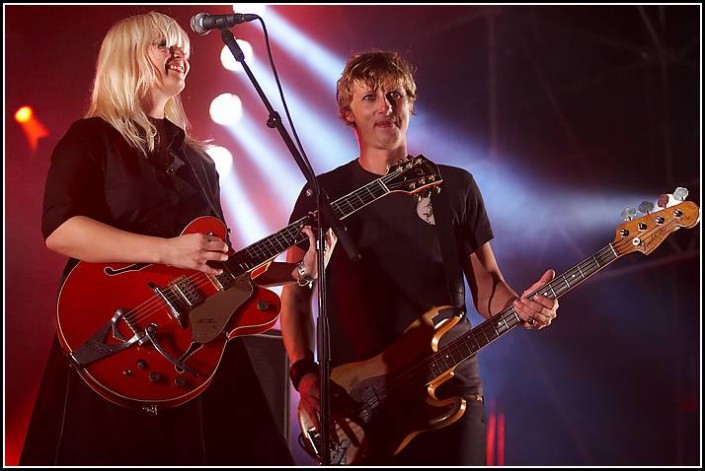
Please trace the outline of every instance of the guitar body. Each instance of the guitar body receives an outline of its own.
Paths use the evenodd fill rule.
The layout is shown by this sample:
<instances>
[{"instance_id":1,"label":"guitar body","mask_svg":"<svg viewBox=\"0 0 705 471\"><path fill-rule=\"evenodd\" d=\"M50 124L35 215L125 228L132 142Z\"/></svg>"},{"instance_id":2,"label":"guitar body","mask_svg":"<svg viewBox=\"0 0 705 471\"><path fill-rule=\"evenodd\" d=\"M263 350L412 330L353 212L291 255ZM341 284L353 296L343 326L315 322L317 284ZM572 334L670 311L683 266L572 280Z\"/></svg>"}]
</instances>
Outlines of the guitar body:
<instances>
[{"instance_id":1,"label":"guitar body","mask_svg":"<svg viewBox=\"0 0 705 471\"><path fill-rule=\"evenodd\" d=\"M383 352L367 360L340 365L331 371L331 423L330 464L388 464L383 462L401 451L419 433L448 426L458 420L465 411L465 400L459 397L441 401L434 396L436 388L451 378L456 366L524 322L511 306L439 348L439 340L461 319L454 315L435 324L432 320L446 310L453 310L449 305L430 309L411 325L398 340ZM539 294L551 299L559 298L622 256L635 252L650 254L673 232L682 228L692 228L700 222L700 209L696 204L685 200L687 189L679 187L670 195L660 195L657 210L653 204L641 203L639 211L644 215L635 219L636 211L624 211L625 223L617 227L614 241L544 285L523 295L527 298ZM320 435L313 420L300 408L301 444L312 455L321 459Z\"/></svg>"},{"instance_id":2,"label":"guitar body","mask_svg":"<svg viewBox=\"0 0 705 471\"><path fill-rule=\"evenodd\" d=\"M170 407L182 404L200 394L212 380L222 357L227 341L237 336L255 334L273 327L279 315L280 301L275 293L252 284L249 275L242 276L225 290L217 278L201 272L154 264L106 264L79 262L69 274L61 287L57 309L57 331L61 346L77 367L78 372L91 388L105 398L117 404L154 410L156 406ZM225 227L217 218L203 217L193 221L182 233L211 233L225 239ZM194 302L190 307L187 300Z\"/></svg>"},{"instance_id":3,"label":"guitar body","mask_svg":"<svg viewBox=\"0 0 705 471\"><path fill-rule=\"evenodd\" d=\"M452 317L442 321L435 328L432 320L441 310L453 308L446 306L431 309L409 326L403 335L384 352L367 360L340 365L331 371L332 424L334 431L331 442L333 464L364 464L368 456L381 457L390 457L401 451L419 433L447 426L458 420L465 411L465 400L459 397L442 400L436 398L434 392L437 387L452 377L454 367L427 383L428 373L424 368L421 360L436 351L440 338L460 321L460 317Z\"/></svg>"},{"instance_id":4,"label":"guitar body","mask_svg":"<svg viewBox=\"0 0 705 471\"><path fill-rule=\"evenodd\" d=\"M57 331L61 346L87 384L99 394L116 404L139 407L153 413L160 407L178 406L199 395L212 380L228 340L240 335L250 335L265 331L276 323L281 305L279 298L274 292L253 285L252 280L265 271L273 259L287 249L307 239L302 227L313 224L311 214L231 255L227 261L211 263L223 269L223 273L217 276L155 264L104 264L79 262L68 275L61 288L57 308ZM421 155L390 168L387 174L335 201L330 205L341 220L390 193L420 194L429 191L442 183L437 167ZM226 227L219 219L202 217L191 222L182 233L205 233L226 239Z\"/></svg>"}]
</instances>

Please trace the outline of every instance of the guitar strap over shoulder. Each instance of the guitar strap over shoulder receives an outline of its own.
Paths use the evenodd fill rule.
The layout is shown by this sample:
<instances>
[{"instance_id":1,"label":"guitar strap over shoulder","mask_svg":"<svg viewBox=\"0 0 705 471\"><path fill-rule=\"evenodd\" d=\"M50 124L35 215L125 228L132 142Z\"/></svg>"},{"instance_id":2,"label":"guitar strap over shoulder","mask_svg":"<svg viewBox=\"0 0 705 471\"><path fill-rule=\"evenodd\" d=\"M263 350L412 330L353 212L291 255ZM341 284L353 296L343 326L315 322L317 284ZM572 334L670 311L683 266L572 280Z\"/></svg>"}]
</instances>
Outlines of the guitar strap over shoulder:
<instances>
[{"instance_id":1,"label":"guitar strap over shoulder","mask_svg":"<svg viewBox=\"0 0 705 471\"><path fill-rule=\"evenodd\" d=\"M219 204L215 204L213 200L216 196L209 185L205 182L208 182L207 173L203 159L200 155L195 156L188 150L184 150L183 154L200 189L205 199L213 211L213 212L225 225L225 217ZM226 226L226 243L230 246L232 246L229 238L230 232L230 228ZM193 159L197 159L198 165Z\"/></svg>"},{"instance_id":2,"label":"guitar strap over shoulder","mask_svg":"<svg viewBox=\"0 0 705 471\"><path fill-rule=\"evenodd\" d=\"M452 217L448 198L446 194L448 189L444 182L438 188L441 190L437 192L432 192L431 199L434 216L438 233L439 243L447 275L447 286L451 301L455 307L461 310L464 315L466 313L465 298L465 292L463 274L459 259L457 238L452 225Z\"/></svg>"}]
</instances>

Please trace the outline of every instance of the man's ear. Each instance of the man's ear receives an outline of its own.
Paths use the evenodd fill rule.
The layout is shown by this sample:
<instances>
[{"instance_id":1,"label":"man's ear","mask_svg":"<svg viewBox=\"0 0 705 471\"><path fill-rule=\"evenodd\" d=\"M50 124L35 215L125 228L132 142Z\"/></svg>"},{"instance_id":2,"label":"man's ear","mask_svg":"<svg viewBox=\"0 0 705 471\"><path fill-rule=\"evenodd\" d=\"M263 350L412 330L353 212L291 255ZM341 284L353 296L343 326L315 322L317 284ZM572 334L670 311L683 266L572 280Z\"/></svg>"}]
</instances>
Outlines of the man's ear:
<instances>
[{"instance_id":1,"label":"man's ear","mask_svg":"<svg viewBox=\"0 0 705 471\"><path fill-rule=\"evenodd\" d=\"M343 113L343 117L346 123L347 124L351 126L355 126L353 115L350 109L348 107Z\"/></svg>"}]
</instances>

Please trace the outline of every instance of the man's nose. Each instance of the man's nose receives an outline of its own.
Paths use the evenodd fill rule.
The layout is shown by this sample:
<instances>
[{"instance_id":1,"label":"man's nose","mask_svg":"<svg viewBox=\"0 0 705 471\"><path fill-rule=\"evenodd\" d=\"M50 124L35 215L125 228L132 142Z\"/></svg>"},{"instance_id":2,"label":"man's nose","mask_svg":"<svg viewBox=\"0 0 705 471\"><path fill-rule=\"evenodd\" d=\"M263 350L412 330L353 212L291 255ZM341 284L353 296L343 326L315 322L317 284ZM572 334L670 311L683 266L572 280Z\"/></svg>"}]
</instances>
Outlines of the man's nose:
<instances>
[{"instance_id":1,"label":"man's nose","mask_svg":"<svg viewBox=\"0 0 705 471\"><path fill-rule=\"evenodd\" d=\"M379 101L380 107L380 111L386 114L391 112L393 108L393 100L390 98L388 94L381 93L381 98Z\"/></svg>"}]
</instances>

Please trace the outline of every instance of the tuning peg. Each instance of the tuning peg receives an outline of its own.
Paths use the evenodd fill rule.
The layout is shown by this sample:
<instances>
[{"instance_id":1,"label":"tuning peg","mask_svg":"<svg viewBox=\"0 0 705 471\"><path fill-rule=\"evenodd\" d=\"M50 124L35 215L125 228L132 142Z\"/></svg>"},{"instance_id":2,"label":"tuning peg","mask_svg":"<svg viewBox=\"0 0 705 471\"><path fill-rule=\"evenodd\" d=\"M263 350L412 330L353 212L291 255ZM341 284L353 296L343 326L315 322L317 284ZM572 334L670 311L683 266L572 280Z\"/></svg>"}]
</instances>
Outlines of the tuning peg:
<instances>
[{"instance_id":1,"label":"tuning peg","mask_svg":"<svg viewBox=\"0 0 705 471\"><path fill-rule=\"evenodd\" d=\"M682 187L677 187L673 193L673 196L676 200L681 201L685 201L689 193L689 192L686 188Z\"/></svg>"},{"instance_id":2,"label":"tuning peg","mask_svg":"<svg viewBox=\"0 0 705 471\"><path fill-rule=\"evenodd\" d=\"M622 210L621 216L622 220L626 221L630 221L636 216L637 212L634 208L627 207L623 212Z\"/></svg>"},{"instance_id":3,"label":"tuning peg","mask_svg":"<svg viewBox=\"0 0 705 471\"><path fill-rule=\"evenodd\" d=\"M682 187L677 187L673 194L664 194L660 195L657 203L660 208L666 208L674 206L684 201L688 194L688 190Z\"/></svg>"},{"instance_id":4,"label":"tuning peg","mask_svg":"<svg viewBox=\"0 0 705 471\"><path fill-rule=\"evenodd\" d=\"M644 201L639 205L638 210L643 214L649 214L653 209L655 205L652 203L648 201Z\"/></svg>"},{"instance_id":5,"label":"tuning peg","mask_svg":"<svg viewBox=\"0 0 705 471\"><path fill-rule=\"evenodd\" d=\"M669 195L665 194L661 194L663 195L660 195L657 201L657 205L661 208L666 208L668 207L669 199Z\"/></svg>"}]
</instances>

